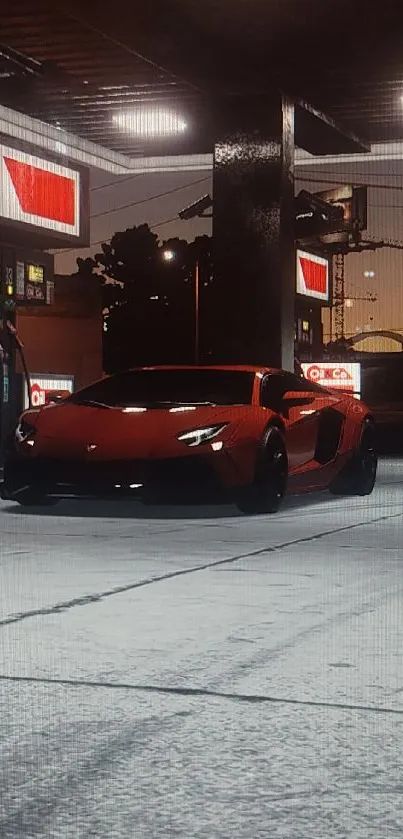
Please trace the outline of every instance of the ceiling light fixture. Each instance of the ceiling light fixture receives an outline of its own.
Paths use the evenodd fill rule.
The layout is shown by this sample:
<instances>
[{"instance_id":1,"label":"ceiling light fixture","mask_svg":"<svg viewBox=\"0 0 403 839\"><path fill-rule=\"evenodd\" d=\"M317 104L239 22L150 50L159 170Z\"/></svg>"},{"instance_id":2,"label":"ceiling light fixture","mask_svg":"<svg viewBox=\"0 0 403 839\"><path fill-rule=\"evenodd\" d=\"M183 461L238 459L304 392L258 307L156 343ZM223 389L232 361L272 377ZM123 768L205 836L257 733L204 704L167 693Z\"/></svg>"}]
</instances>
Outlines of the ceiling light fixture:
<instances>
[{"instance_id":1,"label":"ceiling light fixture","mask_svg":"<svg viewBox=\"0 0 403 839\"><path fill-rule=\"evenodd\" d=\"M187 127L186 122L176 113L163 109L156 108L152 109L140 108L127 112L114 114L112 118L115 125L124 132L133 135L141 137L159 137L170 136L183 133Z\"/></svg>"}]
</instances>

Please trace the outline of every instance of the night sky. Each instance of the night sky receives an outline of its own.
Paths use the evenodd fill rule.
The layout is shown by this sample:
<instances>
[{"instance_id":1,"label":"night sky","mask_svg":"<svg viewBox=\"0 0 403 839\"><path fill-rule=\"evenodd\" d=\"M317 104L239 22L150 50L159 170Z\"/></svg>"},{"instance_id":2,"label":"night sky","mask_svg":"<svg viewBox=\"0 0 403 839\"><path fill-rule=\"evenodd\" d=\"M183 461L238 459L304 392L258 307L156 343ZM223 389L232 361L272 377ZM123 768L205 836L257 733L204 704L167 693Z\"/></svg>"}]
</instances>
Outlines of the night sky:
<instances>
[{"instance_id":1,"label":"night sky","mask_svg":"<svg viewBox=\"0 0 403 839\"><path fill-rule=\"evenodd\" d=\"M175 235L192 240L197 235L211 232L211 221L206 218L183 222L178 219L178 211L212 189L212 180L207 171L182 174L157 174L118 179L103 172L93 171L91 177L91 248L79 253L82 257L95 253L101 240L108 240L116 231L146 222L151 225L162 240ZM346 333L350 334L367 329L391 329L403 332L403 251L387 249L361 254L352 254L346 260L346 297L362 297L369 291L377 296L377 303L353 301L351 308L346 308ZM297 167L296 192L303 188L316 191L334 186L341 182L371 183L368 195L368 235L377 239L387 237L399 241L403 240L403 161L389 161L381 163L360 163L337 165L324 164L313 167ZM64 274L75 271L77 251L60 253L56 258L56 272ZM375 278L367 280L364 276L364 271L375 271ZM388 343L387 348L396 349L396 343Z\"/></svg>"}]
</instances>

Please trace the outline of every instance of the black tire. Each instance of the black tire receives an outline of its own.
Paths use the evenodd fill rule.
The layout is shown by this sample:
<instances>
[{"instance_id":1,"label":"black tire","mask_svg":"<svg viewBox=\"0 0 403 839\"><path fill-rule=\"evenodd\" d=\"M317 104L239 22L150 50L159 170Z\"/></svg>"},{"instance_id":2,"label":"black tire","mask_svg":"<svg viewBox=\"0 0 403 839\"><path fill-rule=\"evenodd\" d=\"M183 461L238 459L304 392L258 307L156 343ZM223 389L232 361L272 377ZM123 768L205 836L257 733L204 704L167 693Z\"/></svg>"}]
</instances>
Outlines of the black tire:
<instances>
[{"instance_id":1,"label":"black tire","mask_svg":"<svg viewBox=\"0 0 403 839\"><path fill-rule=\"evenodd\" d=\"M59 500L46 495L42 495L31 490L26 490L13 499L21 506L26 507L44 507L48 508L55 507L59 502Z\"/></svg>"},{"instance_id":2,"label":"black tire","mask_svg":"<svg viewBox=\"0 0 403 839\"><path fill-rule=\"evenodd\" d=\"M331 493L335 495L348 495L367 496L371 494L375 485L377 470L377 456L375 448L375 429L374 424L370 421L366 421L363 426L359 446L357 450L333 483L329 488Z\"/></svg>"},{"instance_id":3,"label":"black tire","mask_svg":"<svg viewBox=\"0 0 403 839\"><path fill-rule=\"evenodd\" d=\"M280 429L271 426L267 431L261 444L256 471L256 475L253 484L243 490L237 500L238 509L243 513L248 515L273 514L279 510L286 490L288 473L288 462L285 441Z\"/></svg>"}]
</instances>

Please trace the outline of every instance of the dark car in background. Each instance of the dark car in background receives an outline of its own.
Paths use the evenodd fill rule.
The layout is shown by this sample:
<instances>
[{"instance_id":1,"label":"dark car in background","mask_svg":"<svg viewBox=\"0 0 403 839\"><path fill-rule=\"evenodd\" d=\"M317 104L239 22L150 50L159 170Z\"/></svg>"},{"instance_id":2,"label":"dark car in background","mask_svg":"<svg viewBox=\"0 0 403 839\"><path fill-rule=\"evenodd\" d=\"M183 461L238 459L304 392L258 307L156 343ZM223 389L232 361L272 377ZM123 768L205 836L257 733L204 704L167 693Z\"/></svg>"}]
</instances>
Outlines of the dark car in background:
<instances>
[{"instance_id":1,"label":"dark car in background","mask_svg":"<svg viewBox=\"0 0 403 839\"><path fill-rule=\"evenodd\" d=\"M403 353L383 353L385 354L372 355L365 358L360 357L361 369L361 397L369 407L376 423L377 448L380 453L403 453Z\"/></svg>"}]
</instances>

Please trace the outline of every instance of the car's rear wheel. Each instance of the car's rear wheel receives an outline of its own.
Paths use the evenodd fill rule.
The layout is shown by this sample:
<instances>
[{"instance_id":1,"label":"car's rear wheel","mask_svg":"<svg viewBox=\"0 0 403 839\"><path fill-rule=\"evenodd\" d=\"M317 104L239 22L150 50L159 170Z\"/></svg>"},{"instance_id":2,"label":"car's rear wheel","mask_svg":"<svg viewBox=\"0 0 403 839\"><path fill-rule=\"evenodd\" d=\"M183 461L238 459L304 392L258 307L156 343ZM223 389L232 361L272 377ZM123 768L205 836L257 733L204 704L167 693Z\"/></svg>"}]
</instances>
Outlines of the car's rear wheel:
<instances>
[{"instance_id":1,"label":"car's rear wheel","mask_svg":"<svg viewBox=\"0 0 403 839\"><path fill-rule=\"evenodd\" d=\"M23 507L44 507L48 508L56 506L59 502L59 499L53 498L32 490L27 490L17 495L13 500L14 500Z\"/></svg>"},{"instance_id":2,"label":"car's rear wheel","mask_svg":"<svg viewBox=\"0 0 403 839\"><path fill-rule=\"evenodd\" d=\"M286 491L288 472L288 462L285 441L280 429L271 426L267 431L260 450L254 483L243 490L237 500L237 505L240 511L247 515L272 514L278 511Z\"/></svg>"},{"instance_id":3,"label":"car's rear wheel","mask_svg":"<svg viewBox=\"0 0 403 839\"><path fill-rule=\"evenodd\" d=\"M353 456L329 488L331 493L335 495L351 495L366 496L371 494L375 485L377 470L377 456L375 448L375 428L373 422L367 420L363 425L359 447Z\"/></svg>"}]
</instances>

